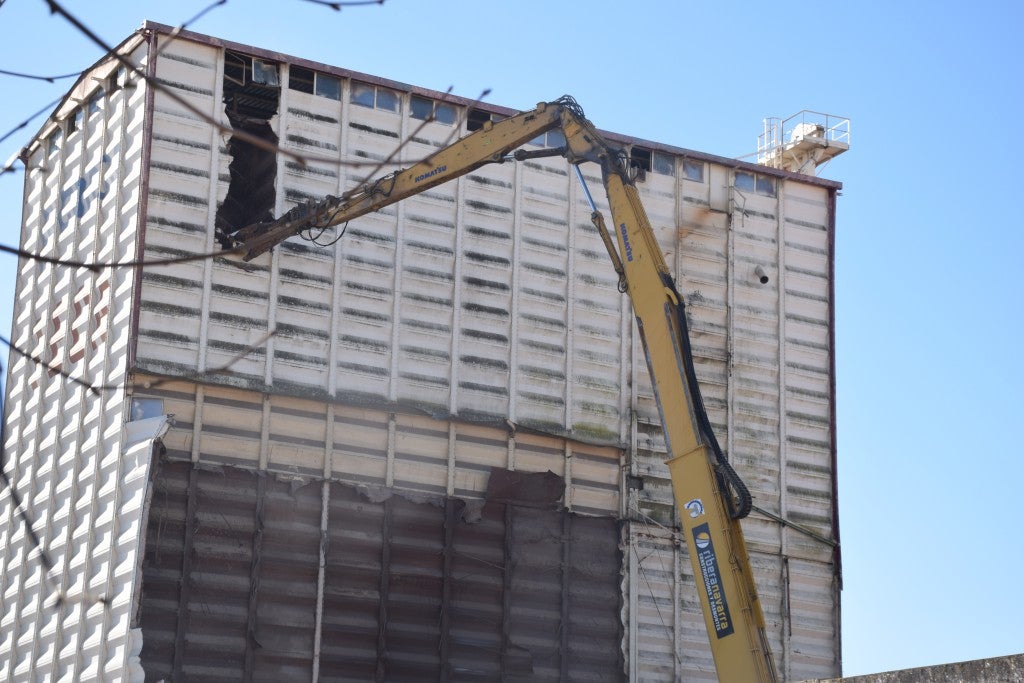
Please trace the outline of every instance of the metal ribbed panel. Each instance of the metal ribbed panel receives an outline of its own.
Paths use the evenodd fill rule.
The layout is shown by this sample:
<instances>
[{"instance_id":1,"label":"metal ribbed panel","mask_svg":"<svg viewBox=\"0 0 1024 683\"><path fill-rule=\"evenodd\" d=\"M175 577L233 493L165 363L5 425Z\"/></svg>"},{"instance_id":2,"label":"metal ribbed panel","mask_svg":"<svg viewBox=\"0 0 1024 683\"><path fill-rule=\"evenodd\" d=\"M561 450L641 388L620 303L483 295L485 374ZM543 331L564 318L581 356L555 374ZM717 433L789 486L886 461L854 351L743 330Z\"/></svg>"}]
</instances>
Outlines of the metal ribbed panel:
<instances>
[{"instance_id":1,"label":"metal ribbed panel","mask_svg":"<svg viewBox=\"0 0 1024 683\"><path fill-rule=\"evenodd\" d=\"M483 496L491 468L509 466L523 472L554 472L566 479L566 506L583 514L614 515L620 509L620 450L613 448L573 443L559 438L467 423L454 423L418 415L339 405L328 406L321 402L223 387L191 385L181 382L161 384L149 390L137 389L136 397L161 399L164 411L175 416L176 423L164 440L173 457L212 463L264 467L279 473L307 477L323 473L325 453L330 452L329 470L335 478L352 483L390 486L437 495L454 494L471 499ZM139 383L158 380L139 374Z\"/></svg>"},{"instance_id":2,"label":"metal ribbed panel","mask_svg":"<svg viewBox=\"0 0 1024 683\"><path fill-rule=\"evenodd\" d=\"M618 579L621 560L614 519L577 517L554 508L551 498L561 496L561 483L550 474L508 479L498 470L490 501L482 507L454 499L412 499L331 483L325 499L318 484L297 485L245 469L212 470L169 461L161 466L151 511L141 619L146 642L142 655L148 676L212 681L251 676L264 680L295 680L308 677L314 658L321 678L336 680L408 679L513 680L620 680ZM316 600L321 504L328 504L322 602ZM315 641L320 643L318 659L313 654Z\"/></svg>"},{"instance_id":3,"label":"metal ribbed panel","mask_svg":"<svg viewBox=\"0 0 1024 683\"><path fill-rule=\"evenodd\" d=\"M821 563L793 559L788 562L789 593L788 597L791 608L793 668L801 676L803 671L826 670L833 666L835 643L838 633L838 626L835 616L835 580L822 570Z\"/></svg>"},{"instance_id":4,"label":"metal ribbed panel","mask_svg":"<svg viewBox=\"0 0 1024 683\"><path fill-rule=\"evenodd\" d=\"M191 376L233 360L230 373L206 375L210 385L166 384L138 394L161 398L179 424L165 439L171 455L204 463L231 463L305 479L324 476L430 496L480 499L493 467L558 473L570 510L599 515L619 513L673 527L675 520L660 424L631 317L565 162L552 159L492 166L354 223L337 246L320 248L295 239L243 268L225 258L145 271L139 300L138 371ZM712 425L761 506L825 537L833 536L831 285L831 187L774 175L775 195L734 189L735 162L704 157L705 182L648 174L639 189L688 307L695 361ZM155 94L148 196L138 194L144 87L116 92L129 107L110 111L104 135L89 128L35 170L27 185L25 247L65 255L127 259L136 236L130 218L147 201L146 254L152 257L211 251L216 207L229 194L231 153L223 136L163 95ZM101 504L72 503L78 491L63 482L110 475L119 466L118 425L105 404L84 397L81 414L64 410L77 395L37 366L12 366L12 434L21 448L13 467L41 524L77 559L88 543L106 544ZM756 514L745 522L771 639L785 678L834 676L838 660L834 553L828 544ZM22 263L16 326L18 346L58 356L91 377L115 376L126 351L131 283L127 274L93 275ZM405 161L425 155L447 141L453 128L350 104L346 77L340 101L283 88L272 125L285 148L358 160L382 159L415 130ZM695 661L707 656L686 559L659 536L651 560L673 556L683 583L641 561L654 598L624 612L624 623L642 635L646 669L653 678L679 669L671 643L692 643ZM484 557L509 526L484 512L490 530L478 539L431 537L443 563L418 568L452 605L448 657L463 671L492 671L495 662L483 654L500 634L460 625L485 618L476 596L496 589L488 572L460 607L459 588L444 577L459 564L459 543ZM18 671L50 671L53 653L93 647L73 634L38 634L31 623L7 638L40 600L41 589L26 570L4 581L4 643ZM223 50L213 44L177 39L159 59L158 73L178 94L223 121ZM296 606L310 600L310 551L318 540L320 487L280 491L267 482L261 500L303 520L302 527L264 525L261 539L295 537L302 558L267 565L267 576L303 576ZM302 200L352 188L371 170L314 162L305 166L281 157L277 158L276 214ZM287 612L272 636L289 645L268 652L274 669L294 674L316 650L315 623ZM678 592L675 640L656 635L649 609ZM548 643L537 659L540 676L554 671L562 643ZM645 481L624 506L619 464ZM69 558L62 566L74 582L103 571ZM212 651L198 651L196 675L216 677ZM173 636L189 648L189 623L175 621ZM16 529L3 539L23 557L25 540ZM199 502L188 518L218 528ZM79 461L60 455L73 447L102 457ZM551 626L550 605L537 605L538 625ZM603 206L596 169L585 169L593 192ZM521 664L513 649L505 649L507 673ZM576 532L552 526L545 537L564 539ZM554 563L554 549L544 546L536 562ZM439 656L411 646L411 661ZM110 216L128 221L108 238ZM704 664L686 665L687 675L707 675ZM753 275L759 264L771 274L763 285ZM262 576L249 552L249 581ZM345 653L323 640L323 653ZM92 316L109 303L111 318ZM338 619L324 611L324 631ZM86 237L70 239L75 224Z\"/></svg>"},{"instance_id":5,"label":"metal ribbed panel","mask_svg":"<svg viewBox=\"0 0 1024 683\"><path fill-rule=\"evenodd\" d=\"M681 183L679 286L686 298L695 362L708 412L722 444L754 493L756 504L794 521L807 520L810 528L826 537L831 534L831 476L829 470L831 395L828 386L830 349L828 345L829 297L825 190L790 182L778 184L778 198L734 191L723 213L708 212L710 191L703 184ZM796 622L833 623L836 597L832 579L832 548L818 540L756 515L743 523L773 649L785 679L821 677L836 669L836 632L830 628L818 633L815 655L806 655L787 634ZM645 477L645 487L635 497L639 510L663 524L674 524L671 490L660 462L665 449L654 414L649 382L642 371L638 383L638 449L633 470ZM704 630L685 553L681 553L682 576L679 630L681 662L688 676L712 677L710 660L703 654ZM655 676L674 670L670 641L657 638L644 623L644 602L638 594L634 615L639 619L640 661ZM816 560L801 566L804 587L816 576L821 604L794 600L791 556ZM670 211L648 179L643 195L652 216ZM753 272L759 264L770 272L769 283L760 283ZM668 241L662 244L670 261L676 245Z\"/></svg>"},{"instance_id":6,"label":"metal ribbed panel","mask_svg":"<svg viewBox=\"0 0 1024 683\"><path fill-rule=\"evenodd\" d=\"M142 657L148 677L186 676L190 680L224 680L251 676L261 680L299 680L308 677L313 656L314 616L317 610L316 581L319 553L320 492L317 486L293 487L290 483L238 469L202 470L184 463L160 468L150 519L150 536L144 570L143 629L145 638Z\"/></svg>"},{"instance_id":7,"label":"metal ribbed panel","mask_svg":"<svg viewBox=\"0 0 1024 683\"><path fill-rule=\"evenodd\" d=\"M220 143L220 137L210 126L159 90L154 95L152 116L154 120L147 177L148 186L145 251L148 258L163 258L208 252L211 248L213 191L216 181L216 168L211 166L211 155ZM143 291L147 293L140 302L139 327L140 341L136 355L137 362L173 374L178 367L200 369L206 352L201 350L206 341L202 329L204 284L210 277L210 265L202 260L158 269L148 269L143 276ZM215 115L214 101L217 93L218 50L173 41L156 61L157 74L174 94L209 115Z\"/></svg>"},{"instance_id":8,"label":"metal ribbed panel","mask_svg":"<svg viewBox=\"0 0 1024 683\"><path fill-rule=\"evenodd\" d=\"M258 606L255 612L255 638L259 646L253 654L254 679L270 681L301 680L310 675L310 664L313 660L315 616L317 612L317 581L320 547L319 521L321 506L321 486L265 477L265 504L257 509L257 523L262 522L263 530L259 543L259 585Z\"/></svg>"},{"instance_id":9,"label":"metal ribbed panel","mask_svg":"<svg viewBox=\"0 0 1024 683\"><path fill-rule=\"evenodd\" d=\"M374 680L377 668L378 634L381 615L379 605L384 562L382 535L384 528L385 511L383 505L370 502L352 487L336 486L331 490L325 573L324 610L320 672L326 679L356 682Z\"/></svg>"},{"instance_id":10,"label":"metal ribbed panel","mask_svg":"<svg viewBox=\"0 0 1024 683\"><path fill-rule=\"evenodd\" d=\"M543 160L521 165L480 169L466 178L358 220L334 248L311 247L294 239L242 271L225 261L186 265L146 276L142 305L140 366L162 372L219 366L274 327L278 335L234 364L222 381L255 388L269 382L283 391L327 391L345 400L402 401L443 413L499 420L507 416L522 424L617 444L628 431L622 417L622 300L603 255L603 247L561 161ZM158 96L155 110L149 251L156 253L186 247L197 252L212 247L212 197L228 193L230 151ZM282 146L296 152L359 160L386 158L414 124L395 113L349 104L346 85L341 102L282 88L283 114L274 119ZM303 165L282 159L278 208L353 187L374 169ZM210 115L221 119L216 51L200 46L188 60L177 53L165 66L170 83L195 83L187 96ZM453 137L450 126L428 123L402 153L409 159L428 154Z\"/></svg>"},{"instance_id":11,"label":"metal ribbed panel","mask_svg":"<svg viewBox=\"0 0 1024 683\"><path fill-rule=\"evenodd\" d=\"M479 514L479 520L472 524L461 526L453 544L450 560L452 603L449 619L451 674L454 678L470 680L492 680L500 677L503 670L515 670L515 654L506 655L512 662L502 663L502 659L493 655L507 649L507 621L506 610L511 598L507 593L506 577L510 578L505 569L509 538L506 529L507 510L505 506L487 505ZM472 514L468 509L461 514Z\"/></svg>"}]
</instances>

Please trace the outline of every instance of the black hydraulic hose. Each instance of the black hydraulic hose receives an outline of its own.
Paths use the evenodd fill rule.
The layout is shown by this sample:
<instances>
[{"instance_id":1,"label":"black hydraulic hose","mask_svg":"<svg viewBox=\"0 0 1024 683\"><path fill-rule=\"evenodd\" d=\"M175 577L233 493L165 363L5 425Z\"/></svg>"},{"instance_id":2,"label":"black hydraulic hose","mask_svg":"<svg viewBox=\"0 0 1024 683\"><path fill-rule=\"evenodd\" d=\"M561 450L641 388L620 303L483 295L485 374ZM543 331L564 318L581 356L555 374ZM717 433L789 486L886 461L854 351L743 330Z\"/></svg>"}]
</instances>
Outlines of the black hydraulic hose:
<instances>
[{"instance_id":1,"label":"black hydraulic hose","mask_svg":"<svg viewBox=\"0 0 1024 683\"><path fill-rule=\"evenodd\" d=\"M720 486L725 493L730 509L730 516L734 519L742 519L749 515L752 508L752 497L748 488L725 457L713 430L703 402L693 362L693 355L683 299L670 276L664 274L663 283L673 294L678 302L676 309L682 347L682 363L685 376L693 401L693 408L699 432L711 448L716 460L714 467ZM735 497L727 494L731 491Z\"/></svg>"}]
</instances>

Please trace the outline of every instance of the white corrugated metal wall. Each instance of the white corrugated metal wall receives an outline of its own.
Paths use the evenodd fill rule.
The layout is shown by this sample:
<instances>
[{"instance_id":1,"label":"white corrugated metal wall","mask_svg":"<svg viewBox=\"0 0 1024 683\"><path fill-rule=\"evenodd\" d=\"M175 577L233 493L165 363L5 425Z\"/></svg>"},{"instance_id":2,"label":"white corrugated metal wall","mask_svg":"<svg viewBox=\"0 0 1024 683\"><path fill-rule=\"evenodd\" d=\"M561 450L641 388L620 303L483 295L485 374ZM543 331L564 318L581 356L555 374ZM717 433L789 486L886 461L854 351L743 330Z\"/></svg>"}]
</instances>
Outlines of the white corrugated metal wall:
<instances>
[{"instance_id":1,"label":"white corrugated metal wall","mask_svg":"<svg viewBox=\"0 0 1024 683\"><path fill-rule=\"evenodd\" d=\"M490 465L535 471L553 470L565 477L569 508L591 514L622 515L631 520L623 588L625 649L630 677L650 681L713 676L689 564L674 538L672 502L656 408L629 314L577 186L558 159L489 167L354 223L333 248L292 240L246 267L220 258L146 271L139 301L137 368L144 372L193 378L232 361L230 373L205 375L205 382L164 385L150 391L179 421L165 441L173 458L241 463L249 467L472 497L482 491ZM689 180L675 154L676 177L650 173L639 189L687 301L697 367L710 417L727 452L754 492L756 505L831 538L832 530L830 279L833 184L802 180L692 153L703 179ZM831 547L755 513L745 524L777 662L788 680L838 674L838 591ZM215 210L230 184L227 138L158 92L153 107L145 251L149 258L212 251ZM280 114L271 121L284 148L344 160L380 160L405 139L404 160L420 158L458 133L451 127L349 102L354 81L342 70L339 100L287 88L287 60L253 48L230 47L281 63ZM158 76L207 115L226 122L221 102L224 52L219 43L198 37L165 45L158 61ZM301 200L357 186L372 169L315 161L304 166L279 154L275 214ZM397 85L364 76L361 82L398 94L406 113L409 95ZM625 489L621 466L644 480L643 490ZM758 264L771 275L766 285L753 275ZM593 189L599 184L595 169L584 169Z\"/></svg>"}]
</instances>

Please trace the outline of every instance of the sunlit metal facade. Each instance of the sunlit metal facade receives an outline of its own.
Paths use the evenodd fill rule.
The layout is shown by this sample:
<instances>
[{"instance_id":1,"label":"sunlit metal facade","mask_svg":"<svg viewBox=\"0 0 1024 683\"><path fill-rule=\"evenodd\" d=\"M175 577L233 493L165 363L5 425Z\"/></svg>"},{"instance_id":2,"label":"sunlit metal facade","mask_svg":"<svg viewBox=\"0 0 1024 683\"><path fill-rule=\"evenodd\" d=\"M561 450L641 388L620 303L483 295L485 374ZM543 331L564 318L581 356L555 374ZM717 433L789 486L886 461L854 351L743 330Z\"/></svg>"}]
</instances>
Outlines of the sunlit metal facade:
<instances>
[{"instance_id":1,"label":"sunlit metal facade","mask_svg":"<svg viewBox=\"0 0 1024 683\"><path fill-rule=\"evenodd\" d=\"M7 393L7 470L55 564L50 574L71 600L59 605L8 493L3 495L0 673L6 679L106 676L228 679L272 670L284 678L353 679L431 670L433 676L521 677L532 680L710 680L715 676L689 563L678 537L658 413L632 318L576 180L563 159L553 158L489 166L320 237L322 246L295 238L249 264L222 255L181 264L92 270L20 260L13 342L83 381L107 387L94 394L25 357L12 360ZM23 249L58 258L113 262L213 253L241 184L275 215L310 197L338 194L392 168L377 163L420 159L466 131L467 122L510 114L503 109L254 48L148 24L120 49L162 86L157 88L105 61L87 73L27 149ZM775 658L786 680L832 677L840 672L834 417L833 249L838 184L609 133L647 166L640 193L687 304L698 377L719 441L754 494L757 509L744 523ZM225 100L266 113L264 136L288 150L248 176L228 129L242 120L225 112ZM147 433L137 423L170 414L174 426ZM583 168L594 195L600 195L598 168ZM433 103L436 121L423 120L423 105Z\"/></svg>"}]
</instances>

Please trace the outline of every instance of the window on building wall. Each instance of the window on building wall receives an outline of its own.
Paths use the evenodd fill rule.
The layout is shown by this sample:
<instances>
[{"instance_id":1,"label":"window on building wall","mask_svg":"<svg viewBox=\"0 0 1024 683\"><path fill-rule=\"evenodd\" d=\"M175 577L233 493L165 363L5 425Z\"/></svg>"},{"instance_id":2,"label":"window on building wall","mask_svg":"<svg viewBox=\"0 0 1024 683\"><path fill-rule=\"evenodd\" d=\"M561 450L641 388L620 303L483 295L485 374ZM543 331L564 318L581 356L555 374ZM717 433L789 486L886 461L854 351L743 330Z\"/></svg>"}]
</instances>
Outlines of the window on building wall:
<instances>
[{"instance_id":1,"label":"window on building wall","mask_svg":"<svg viewBox=\"0 0 1024 683\"><path fill-rule=\"evenodd\" d=\"M251 71L251 59L246 56L235 53L229 51L225 53L224 78L239 86L244 86L247 81L247 71Z\"/></svg>"},{"instance_id":2,"label":"window on building wall","mask_svg":"<svg viewBox=\"0 0 1024 683\"><path fill-rule=\"evenodd\" d=\"M552 130L542 134L531 140L529 144L545 147L556 148L566 145L566 140L564 134L561 130Z\"/></svg>"},{"instance_id":3,"label":"window on building wall","mask_svg":"<svg viewBox=\"0 0 1024 683\"><path fill-rule=\"evenodd\" d=\"M651 159L651 170L655 173L662 175L675 176L675 158L671 155L659 152L652 152Z\"/></svg>"},{"instance_id":4,"label":"window on building wall","mask_svg":"<svg viewBox=\"0 0 1024 683\"><path fill-rule=\"evenodd\" d=\"M690 159L684 158L683 161L683 166L684 176L690 180L703 183L704 181L704 163Z\"/></svg>"},{"instance_id":5,"label":"window on building wall","mask_svg":"<svg viewBox=\"0 0 1024 683\"><path fill-rule=\"evenodd\" d=\"M66 133L69 136L77 131L81 130L84 120L85 113L82 107L76 107L67 118L65 123Z\"/></svg>"},{"instance_id":6,"label":"window on building wall","mask_svg":"<svg viewBox=\"0 0 1024 683\"><path fill-rule=\"evenodd\" d=\"M776 188L775 179L769 176L740 171L736 171L734 182L736 189L743 191L749 191L766 196L776 197Z\"/></svg>"},{"instance_id":7,"label":"window on building wall","mask_svg":"<svg viewBox=\"0 0 1024 683\"><path fill-rule=\"evenodd\" d=\"M772 197L776 197L776 188L775 179L770 177L758 174L755 179L756 192L759 194Z\"/></svg>"},{"instance_id":8,"label":"window on building wall","mask_svg":"<svg viewBox=\"0 0 1024 683\"><path fill-rule=\"evenodd\" d=\"M452 105L440 102L436 102L430 99L414 95L410 97L410 116L415 119L424 120L431 120L448 125L453 125L457 118L455 109Z\"/></svg>"},{"instance_id":9,"label":"window on building wall","mask_svg":"<svg viewBox=\"0 0 1024 683\"><path fill-rule=\"evenodd\" d=\"M278 64L249 56L244 54L227 51L225 55L224 78L233 83L242 87L252 84L256 84L271 87L279 87Z\"/></svg>"},{"instance_id":10,"label":"window on building wall","mask_svg":"<svg viewBox=\"0 0 1024 683\"><path fill-rule=\"evenodd\" d=\"M651 169L651 150L641 147L634 146L630 149L629 156L629 164L631 169L634 173L637 181L642 182L646 179L646 175Z\"/></svg>"},{"instance_id":11,"label":"window on building wall","mask_svg":"<svg viewBox=\"0 0 1024 683\"><path fill-rule=\"evenodd\" d=\"M253 58L252 63L252 82L258 84L270 86L279 86L277 66L275 63Z\"/></svg>"},{"instance_id":12,"label":"window on building wall","mask_svg":"<svg viewBox=\"0 0 1024 683\"><path fill-rule=\"evenodd\" d=\"M397 93L385 88L359 83L353 83L351 92L350 101L356 105L395 112L399 112L399 99Z\"/></svg>"},{"instance_id":13,"label":"window on building wall","mask_svg":"<svg viewBox=\"0 0 1024 683\"><path fill-rule=\"evenodd\" d=\"M329 99L340 100L341 96L341 82L340 78L301 67L293 65L289 69L289 89L315 95Z\"/></svg>"},{"instance_id":14,"label":"window on building wall","mask_svg":"<svg viewBox=\"0 0 1024 683\"><path fill-rule=\"evenodd\" d=\"M315 74L315 95L326 98L336 100L341 100L341 79L327 74L318 73Z\"/></svg>"},{"instance_id":15,"label":"window on building wall","mask_svg":"<svg viewBox=\"0 0 1024 683\"><path fill-rule=\"evenodd\" d=\"M482 128L487 122L496 120L492 114L476 108L470 109L467 115L467 131L471 132Z\"/></svg>"},{"instance_id":16,"label":"window on building wall","mask_svg":"<svg viewBox=\"0 0 1024 683\"><path fill-rule=\"evenodd\" d=\"M375 87L357 83L352 84L350 99L351 103L361 106L372 108L375 106Z\"/></svg>"},{"instance_id":17,"label":"window on building wall","mask_svg":"<svg viewBox=\"0 0 1024 683\"><path fill-rule=\"evenodd\" d=\"M58 126L48 137L46 141L46 149L47 157L50 158L56 156L59 151L61 137L62 135L62 129Z\"/></svg>"},{"instance_id":18,"label":"window on building wall","mask_svg":"<svg viewBox=\"0 0 1024 683\"><path fill-rule=\"evenodd\" d=\"M315 78L316 74L313 70L293 65L289 66L289 80L288 78L289 89L309 94L313 94L315 89Z\"/></svg>"},{"instance_id":19,"label":"window on building wall","mask_svg":"<svg viewBox=\"0 0 1024 683\"><path fill-rule=\"evenodd\" d=\"M395 112L399 112L399 99L397 94L393 91L382 88L376 88L376 108Z\"/></svg>"},{"instance_id":20,"label":"window on building wall","mask_svg":"<svg viewBox=\"0 0 1024 683\"><path fill-rule=\"evenodd\" d=\"M734 185L736 189L743 191L754 191L755 187L755 179L754 174L745 172L737 171L735 174Z\"/></svg>"},{"instance_id":21,"label":"window on building wall","mask_svg":"<svg viewBox=\"0 0 1024 683\"><path fill-rule=\"evenodd\" d=\"M87 109L88 113L90 116L100 111L105 94L104 90L101 88L92 94L88 100Z\"/></svg>"},{"instance_id":22,"label":"window on building wall","mask_svg":"<svg viewBox=\"0 0 1024 683\"><path fill-rule=\"evenodd\" d=\"M158 398L132 398L131 403L131 415L129 421L136 421L150 418L164 416L164 411L163 400Z\"/></svg>"},{"instance_id":23,"label":"window on building wall","mask_svg":"<svg viewBox=\"0 0 1024 683\"><path fill-rule=\"evenodd\" d=\"M129 87L130 83L129 73L126 67L120 66L106 79L105 87L107 94L111 94L123 88Z\"/></svg>"}]
</instances>

